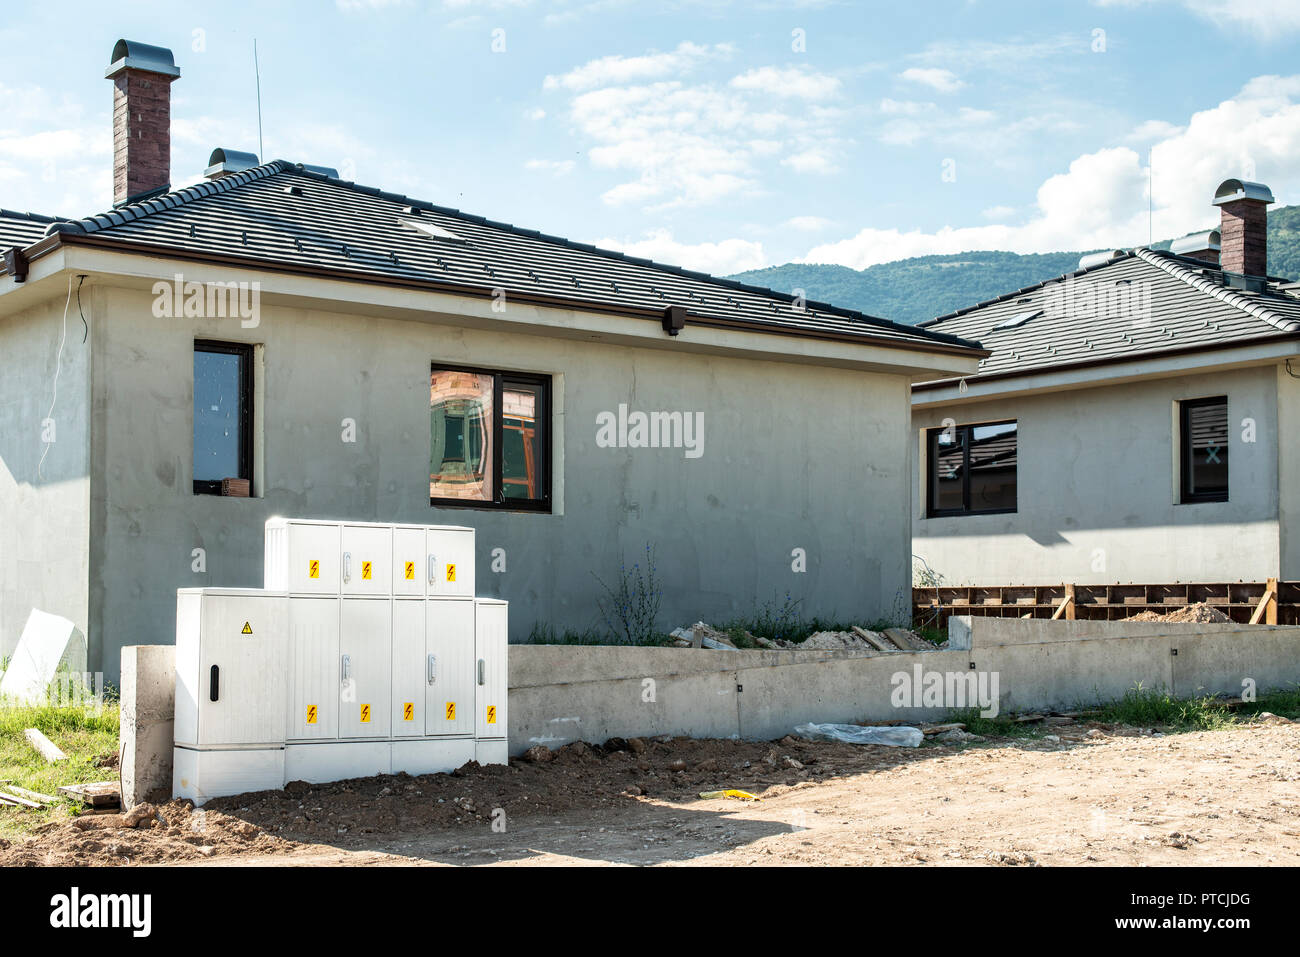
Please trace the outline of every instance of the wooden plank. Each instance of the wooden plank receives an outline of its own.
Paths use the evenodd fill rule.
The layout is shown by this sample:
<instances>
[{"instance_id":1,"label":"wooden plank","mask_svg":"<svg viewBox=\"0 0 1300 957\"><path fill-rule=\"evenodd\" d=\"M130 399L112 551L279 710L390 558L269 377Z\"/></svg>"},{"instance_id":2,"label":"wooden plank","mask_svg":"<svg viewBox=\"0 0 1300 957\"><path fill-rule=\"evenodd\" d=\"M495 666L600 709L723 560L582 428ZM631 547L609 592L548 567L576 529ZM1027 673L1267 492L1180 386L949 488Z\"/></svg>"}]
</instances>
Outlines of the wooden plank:
<instances>
[{"instance_id":1,"label":"wooden plank","mask_svg":"<svg viewBox=\"0 0 1300 957\"><path fill-rule=\"evenodd\" d=\"M120 804L119 784L115 781L107 781L84 784L61 786L57 789L61 794L65 794L77 799L93 807L101 807Z\"/></svg>"},{"instance_id":2,"label":"wooden plank","mask_svg":"<svg viewBox=\"0 0 1300 957\"><path fill-rule=\"evenodd\" d=\"M1269 579L1270 583L1255 609L1248 624L1259 624L1264 618L1270 607L1275 605L1277 593L1276 588L1276 579ZM1273 616L1276 622L1276 611L1274 607Z\"/></svg>"},{"instance_id":3,"label":"wooden plank","mask_svg":"<svg viewBox=\"0 0 1300 957\"><path fill-rule=\"evenodd\" d=\"M854 633L873 647L882 652L892 653L897 649L890 647L869 633L857 626L851 626Z\"/></svg>"},{"instance_id":4,"label":"wooden plank","mask_svg":"<svg viewBox=\"0 0 1300 957\"><path fill-rule=\"evenodd\" d=\"M0 800L12 805L17 805L31 809L39 809L43 806L41 803L13 794L4 791L0 791Z\"/></svg>"},{"instance_id":5,"label":"wooden plank","mask_svg":"<svg viewBox=\"0 0 1300 957\"><path fill-rule=\"evenodd\" d=\"M1280 600L1279 584L1277 578L1269 578L1266 583L1268 590L1272 592L1272 598L1266 612L1265 623L1271 625L1278 625L1278 608Z\"/></svg>"},{"instance_id":6,"label":"wooden plank","mask_svg":"<svg viewBox=\"0 0 1300 957\"><path fill-rule=\"evenodd\" d=\"M7 785L4 790L32 800L48 804L57 803L59 798L14 785Z\"/></svg>"},{"instance_id":7,"label":"wooden plank","mask_svg":"<svg viewBox=\"0 0 1300 957\"><path fill-rule=\"evenodd\" d=\"M36 728L28 728L23 732L29 744L42 755L47 762L51 763L66 759L67 755Z\"/></svg>"},{"instance_id":8,"label":"wooden plank","mask_svg":"<svg viewBox=\"0 0 1300 957\"><path fill-rule=\"evenodd\" d=\"M1065 598L1066 620L1076 620L1076 602L1075 585L1071 584L1065 584L1065 590L1066 594Z\"/></svg>"},{"instance_id":9,"label":"wooden plank","mask_svg":"<svg viewBox=\"0 0 1300 957\"><path fill-rule=\"evenodd\" d=\"M920 729L925 736L935 735L952 730L965 730L965 723L954 722L953 723L935 724L921 724Z\"/></svg>"},{"instance_id":10,"label":"wooden plank","mask_svg":"<svg viewBox=\"0 0 1300 957\"><path fill-rule=\"evenodd\" d=\"M1072 606L1073 602L1073 594L1067 593L1055 610L1052 616L1052 620L1059 620L1066 611L1068 606Z\"/></svg>"}]
</instances>

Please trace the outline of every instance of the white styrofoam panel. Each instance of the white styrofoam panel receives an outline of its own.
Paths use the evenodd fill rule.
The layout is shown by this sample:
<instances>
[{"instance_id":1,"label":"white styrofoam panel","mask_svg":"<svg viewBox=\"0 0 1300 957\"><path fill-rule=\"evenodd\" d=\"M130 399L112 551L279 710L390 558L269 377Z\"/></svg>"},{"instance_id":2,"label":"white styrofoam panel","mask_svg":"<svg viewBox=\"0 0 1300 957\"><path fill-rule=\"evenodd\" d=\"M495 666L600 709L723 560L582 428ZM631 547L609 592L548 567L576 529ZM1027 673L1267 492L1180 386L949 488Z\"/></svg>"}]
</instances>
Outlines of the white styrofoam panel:
<instances>
[{"instance_id":1,"label":"white styrofoam panel","mask_svg":"<svg viewBox=\"0 0 1300 957\"><path fill-rule=\"evenodd\" d=\"M195 744L199 747L230 745L254 746L281 745L285 739L286 686L288 670L287 597L254 589L243 593L211 593L206 590L200 594L201 610L200 642L196 691L198 720Z\"/></svg>"},{"instance_id":2,"label":"white styrofoam panel","mask_svg":"<svg viewBox=\"0 0 1300 957\"><path fill-rule=\"evenodd\" d=\"M340 670L339 599L334 597L290 597L288 601L289 659L289 704L286 722L286 741L336 739L338 735L338 711L341 681Z\"/></svg>"},{"instance_id":3,"label":"white styrofoam panel","mask_svg":"<svg viewBox=\"0 0 1300 957\"><path fill-rule=\"evenodd\" d=\"M291 743L285 746L284 782L299 781L318 783L391 773L391 741L352 741L347 742Z\"/></svg>"},{"instance_id":4,"label":"white styrofoam panel","mask_svg":"<svg viewBox=\"0 0 1300 957\"><path fill-rule=\"evenodd\" d=\"M426 655L435 658L434 682L426 684L426 734L433 736L474 734L475 723L474 652L475 602L471 599L445 599L431 598L427 600L426 639Z\"/></svg>"},{"instance_id":5,"label":"white styrofoam panel","mask_svg":"<svg viewBox=\"0 0 1300 957\"><path fill-rule=\"evenodd\" d=\"M392 594L392 549L392 526L369 524L346 524L342 526L341 588L344 595L386 596Z\"/></svg>"},{"instance_id":6,"label":"white styrofoam panel","mask_svg":"<svg viewBox=\"0 0 1300 957\"><path fill-rule=\"evenodd\" d=\"M399 526L393 527L393 545L392 566L393 576L392 589L395 596L423 597L426 593L426 552L425 548L426 530L424 526Z\"/></svg>"},{"instance_id":7,"label":"white styrofoam panel","mask_svg":"<svg viewBox=\"0 0 1300 957\"><path fill-rule=\"evenodd\" d=\"M425 734L425 690L428 677L428 664L425 651L426 603L422 598L397 599L393 603L392 650L392 727L394 737L419 737Z\"/></svg>"},{"instance_id":8,"label":"white styrofoam panel","mask_svg":"<svg viewBox=\"0 0 1300 957\"><path fill-rule=\"evenodd\" d=\"M339 696L339 738L388 738L391 730L391 701L392 601L388 599L344 598L341 603L340 622L340 667L344 674Z\"/></svg>"},{"instance_id":9,"label":"white styrofoam panel","mask_svg":"<svg viewBox=\"0 0 1300 957\"><path fill-rule=\"evenodd\" d=\"M426 528L426 558L425 575L428 596L450 596L473 597L475 586L475 535L473 529L454 527L432 526Z\"/></svg>"},{"instance_id":10,"label":"white styrofoam panel","mask_svg":"<svg viewBox=\"0 0 1300 957\"><path fill-rule=\"evenodd\" d=\"M413 775L450 772L475 759L475 740L470 737L414 740L395 740L392 744L392 774L403 772Z\"/></svg>"},{"instance_id":11,"label":"white styrofoam panel","mask_svg":"<svg viewBox=\"0 0 1300 957\"><path fill-rule=\"evenodd\" d=\"M197 750L177 747L173 751L173 797L188 798L200 806L215 797L282 788L286 782L285 771L286 749Z\"/></svg>"},{"instance_id":12,"label":"white styrofoam panel","mask_svg":"<svg viewBox=\"0 0 1300 957\"><path fill-rule=\"evenodd\" d=\"M73 622L63 617L32 608L22 633L0 681L0 697L32 704L45 704L50 687L55 681L60 664L66 662L69 671L80 677L86 672L87 650L85 637Z\"/></svg>"},{"instance_id":13,"label":"white styrofoam panel","mask_svg":"<svg viewBox=\"0 0 1300 957\"><path fill-rule=\"evenodd\" d=\"M502 600L479 599L475 601L476 695L475 733L478 738L507 738L508 702L508 604Z\"/></svg>"},{"instance_id":14,"label":"white styrofoam panel","mask_svg":"<svg viewBox=\"0 0 1300 957\"><path fill-rule=\"evenodd\" d=\"M505 738L485 739L480 738L474 741L475 759L479 765L508 765L508 742Z\"/></svg>"}]
</instances>

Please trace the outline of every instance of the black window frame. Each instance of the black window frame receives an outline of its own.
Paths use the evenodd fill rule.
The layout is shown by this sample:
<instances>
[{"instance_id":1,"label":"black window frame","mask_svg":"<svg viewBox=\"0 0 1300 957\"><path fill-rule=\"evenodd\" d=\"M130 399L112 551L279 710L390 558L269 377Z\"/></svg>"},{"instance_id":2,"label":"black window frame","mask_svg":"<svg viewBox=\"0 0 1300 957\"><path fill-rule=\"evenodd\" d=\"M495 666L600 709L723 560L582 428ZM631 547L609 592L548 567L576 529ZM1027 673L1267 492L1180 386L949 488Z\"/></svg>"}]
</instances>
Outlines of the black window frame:
<instances>
[{"instance_id":1,"label":"black window frame","mask_svg":"<svg viewBox=\"0 0 1300 957\"><path fill-rule=\"evenodd\" d=\"M1179 400L1179 441L1180 445L1179 466L1179 485L1180 491L1179 504L1228 503L1231 483L1230 458L1230 444L1231 430L1229 426L1225 439L1225 455L1224 464L1228 479L1226 488L1220 492L1195 492L1192 488L1192 454L1191 413L1193 409L1223 405L1226 422L1228 420L1228 395Z\"/></svg>"},{"instance_id":2,"label":"black window frame","mask_svg":"<svg viewBox=\"0 0 1300 957\"><path fill-rule=\"evenodd\" d=\"M253 381L253 344L200 339L194 341L194 353L202 352L237 355L240 359L240 380L239 384L240 402L239 426L240 430L239 453L239 475L227 477L249 480L250 486L250 498L256 491L253 487L253 409L254 396ZM193 494L222 496L222 480L193 480ZM192 442L191 465L193 469L194 436L192 423Z\"/></svg>"},{"instance_id":3,"label":"black window frame","mask_svg":"<svg viewBox=\"0 0 1300 957\"><path fill-rule=\"evenodd\" d=\"M1012 514L1018 512L1019 496L1018 469L1019 441L1018 419L1013 418L976 422L926 430L926 469L924 490L926 506L925 518L935 518L978 515ZM1015 507L995 509L971 509L971 471L970 464L971 446L974 429L1000 425L1016 425L1017 477ZM963 458L962 507L954 509L940 509L935 507L935 495L936 469L938 461L938 437L951 430L962 437Z\"/></svg>"},{"instance_id":4,"label":"black window frame","mask_svg":"<svg viewBox=\"0 0 1300 957\"><path fill-rule=\"evenodd\" d=\"M482 500L430 497L430 506L434 508L451 508L548 513L552 512L552 453L553 439L552 400L553 376L545 374L516 372L434 361L430 367L430 376L437 371L459 372L493 377L493 391L492 447L495 451L492 466L492 500ZM536 420L542 428L538 468L541 496L533 499L505 498L503 479L504 450L503 439L503 393L508 386L515 384L537 391L538 405Z\"/></svg>"}]
</instances>

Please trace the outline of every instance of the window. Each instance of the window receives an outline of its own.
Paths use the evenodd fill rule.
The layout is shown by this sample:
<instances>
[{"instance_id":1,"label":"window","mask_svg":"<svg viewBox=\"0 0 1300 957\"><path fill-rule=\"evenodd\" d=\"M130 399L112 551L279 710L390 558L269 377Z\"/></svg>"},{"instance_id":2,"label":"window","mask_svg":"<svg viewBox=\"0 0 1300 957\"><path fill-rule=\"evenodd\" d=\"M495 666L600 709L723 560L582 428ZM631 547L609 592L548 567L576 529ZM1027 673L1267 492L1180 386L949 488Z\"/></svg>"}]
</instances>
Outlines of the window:
<instances>
[{"instance_id":1,"label":"window","mask_svg":"<svg viewBox=\"0 0 1300 957\"><path fill-rule=\"evenodd\" d=\"M550 490L549 377L434 366L431 373L431 452L430 497L432 505L550 511Z\"/></svg>"},{"instance_id":2,"label":"window","mask_svg":"<svg viewBox=\"0 0 1300 957\"><path fill-rule=\"evenodd\" d=\"M201 341L195 342L193 380L193 491L197 494L232 494L229 490L223 493L223 479L234 479L252 483L252 347L247 345Z\"/></svg>"},{"instance_id":3,"label":"window","mask_svg":"<svg viewBox=\"0 0 1300 957\"><path fill-rule=\"evenodd\" d=\"M981 513L1014 512L1017 505L1017 422L1010 422L954 426L928 430L927 517Z\"/></svg>"},{"instance_id":4,"label":"window","mask_svg":"<svg viewBox=\"0 0 1300 957\"><path fill-rule=\"evenodd\" d=\"M1226 396L1213 397L1180 402L1181 462L1181 502L1185 504L1199 502L1226 502L1228 498L1228 417Z\"/></svg>"}]
</instances>

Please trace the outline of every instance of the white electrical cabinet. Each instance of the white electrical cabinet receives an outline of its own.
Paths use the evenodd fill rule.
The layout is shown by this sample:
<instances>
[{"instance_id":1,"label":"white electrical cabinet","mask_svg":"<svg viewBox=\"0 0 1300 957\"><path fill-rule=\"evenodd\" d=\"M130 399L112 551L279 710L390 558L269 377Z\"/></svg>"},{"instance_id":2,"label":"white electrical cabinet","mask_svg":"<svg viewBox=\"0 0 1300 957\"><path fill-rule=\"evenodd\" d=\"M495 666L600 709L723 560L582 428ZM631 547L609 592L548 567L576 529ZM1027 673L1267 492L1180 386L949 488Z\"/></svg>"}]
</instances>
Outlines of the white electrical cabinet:
<instances>
[{"instance_id":1,"label":"white electrical cabinet","mask_svg":"<svg viewBox=\"0 0 1300 957\"><path fill-rule=\"evenodd\" d=\"M466 528L274 519L265 523L265 589L183 589L178 591L174 793L200 804L215 796L279 787L292 780L319 782L399 771L415 774L454 770L468 761L507 763L507 603L474 597L474 530Z\"/></svg>"}]
</instances>

